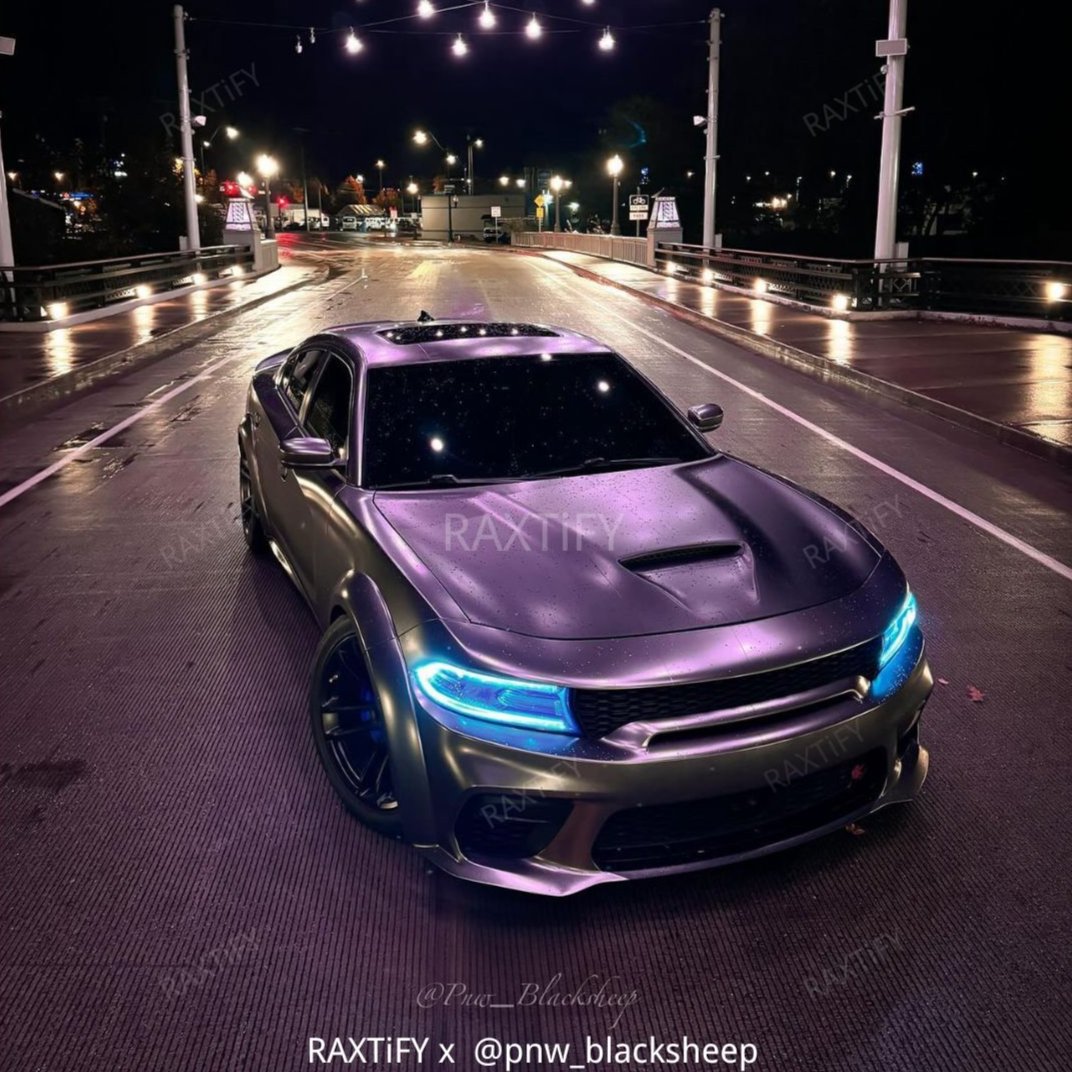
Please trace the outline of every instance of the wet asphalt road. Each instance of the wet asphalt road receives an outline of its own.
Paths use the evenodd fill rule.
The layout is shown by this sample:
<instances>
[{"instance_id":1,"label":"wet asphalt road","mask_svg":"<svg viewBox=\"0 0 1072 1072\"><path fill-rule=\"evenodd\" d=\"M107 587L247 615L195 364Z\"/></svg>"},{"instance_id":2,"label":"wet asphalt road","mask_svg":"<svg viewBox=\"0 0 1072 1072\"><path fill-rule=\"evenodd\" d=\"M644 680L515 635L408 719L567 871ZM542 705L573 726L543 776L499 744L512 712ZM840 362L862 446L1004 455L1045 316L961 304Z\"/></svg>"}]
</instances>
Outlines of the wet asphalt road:
<instances>
[{"instance_id":1,"label":"wet asphalt road","mask_svg":"<svg viewBox=\"0 0 1072 1072\"><path fill-rule=\"evenodd\" d=\"M480 1038L572 1044L570 1058L524 1059L515 1068L612 1067L585 1060L584 1036L606 1037L621 1010L552 1002L583 986L631 1001L613 1031L615 1038L755 1043L758 1070L1053 1070L1069 1068L1069 714L1072 582L1039 558L1071 562L1069 478L1054 467L927 416L831 387L744 352L548 261L496 251L328 243L311 247L337 274L240 316L214 335L0 437L0 496L62 459L74 460L0 508L0 642L3 652L0 733L0 1069L123 1070L307 1069L309 1036L429 1036L425 1060L334 1062L330 1068L439 1068L437 1042L454 1044L455 1068L478 1069L472 1048ZM918 595L937 685L922 725L932 771L919 800L810 846L755 863L680 878L603 887L563 902L471 886L428 870L410 849L368 833L340 811L318 766L305 722L306 676L318 632L280 568L246 557L237 520L235 432L252 363L330 323L415 315L422 307L440 315L537 319L596 334L636 363L683 405L714 399L727 409L720 446L811 487L858 514L898 557ZM489 1007L437 1001L433 983L459 983ZM79 442L134 417L107 445L73 457ZM1022 542L1019 547L983 530L964 510ZM946 499L939 502L888 472L891 468Z\"/></svg>"}]
</instances>

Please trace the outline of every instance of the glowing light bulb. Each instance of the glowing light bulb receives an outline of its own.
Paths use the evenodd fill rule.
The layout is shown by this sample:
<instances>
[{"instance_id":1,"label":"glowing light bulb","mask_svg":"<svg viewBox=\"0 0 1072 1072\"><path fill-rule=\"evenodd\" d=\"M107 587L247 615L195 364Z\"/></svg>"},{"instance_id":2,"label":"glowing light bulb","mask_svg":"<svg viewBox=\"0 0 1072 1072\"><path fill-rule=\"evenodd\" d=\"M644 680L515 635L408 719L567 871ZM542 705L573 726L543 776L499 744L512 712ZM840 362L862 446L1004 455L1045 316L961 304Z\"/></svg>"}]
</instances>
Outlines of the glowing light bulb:
<instances>
[{"instance_id":1,"label":"glowing light bulb","mask_svg":"<svg viewBox=\"0 0 1072 1072\"><path fill-rule=\"evenodd\" d=\"M484 8L477 21L482 29L489 30L495 27L497 20L495 14L491 9L488 0L485 0Z\"/></svg>"},{"instance_id":2,"label":"glowing light bulb","mask_svg":"<svg viewBox=\"0 0 1072 1072\"><path fill-rule=\"evenodd\" d=\"M612 51L615 46L615 40L608 27L606 27L598 43L599 49L605 51Z\"/></svg>"},{"instance_id":3,"label":"glowing light bulb","mask_svg":"<svg viewBox=\"0 0 1072 1072\"><path fill-rule=\"evenodd\" d=\"M363 43L355 34L351 29L345 41L344 46L346 50L349 54L357 54L363 50Z\"/></svg>"},{"instance_id":4,"label":"glowing light bulb","mask_svg":"<svg viewBox=\"0 0 1072 1072\"><path fill-rule=\"evenodd\" d=\"M417 7L417 12L418 16L424 19L430 18L437 12L431 0L420 0Z\"/></svg>"},{"instance_id":5,"label":"glowing light bulb","mask_svg":"<svg viewBox=\"0 0 1072 1072\"><path fill-rule=\"evenodd\" d=\"M543 29L536 15L534 13L526 26L525 31L526 35L531 39L535 40L541 37Z\"/></svg>"},{"instance_id":6,"label":"glowing light bulb","mask_svg":"<svg viewBox=\"0 0 1072 1072\"><path fill-rule=\"evenodd\" d=\"M453 54L458 57L464 57L468 52L468 47L464 39L459 33L451 47Z\"/></svg>"}]
</instances>

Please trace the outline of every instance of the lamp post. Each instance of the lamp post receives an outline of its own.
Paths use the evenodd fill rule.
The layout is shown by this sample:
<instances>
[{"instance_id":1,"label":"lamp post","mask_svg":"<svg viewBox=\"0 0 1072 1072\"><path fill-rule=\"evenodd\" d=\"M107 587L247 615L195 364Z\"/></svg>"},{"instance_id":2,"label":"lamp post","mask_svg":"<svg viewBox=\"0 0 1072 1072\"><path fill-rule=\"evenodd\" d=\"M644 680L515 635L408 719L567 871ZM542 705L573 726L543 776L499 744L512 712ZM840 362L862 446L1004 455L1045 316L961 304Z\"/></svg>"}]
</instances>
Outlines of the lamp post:
<instances>
[{"instance_id":1,"label":"lamp post","mask_svg":"<svg viewBox=\"0 0 1072 1072\"><path fill-rule=\"evenodd\" d=\"M610 231L610 235L620 235L619 216L619 178L624 166L621 156L616 155L607 162L607 171L612 176L613 184L613 196L612 215Z\"/></svg>"},{"instance_id":2,"label":"lamp post","mask_svg":"<svg viewBox=\"0 0 1072 1072\"><path fill-rule=\"evenodd\" d=\"M561 193L565 183L561 176L556 174L550 180L549 184L555 199L555 211L554 232L561 232L561 214L560 210L561 202Z\"/></svg>"},{"instance_id":3,"label":"lamp post","mask_svg":"<svg viewBox=\"0 0 1072 1072\"><path fill-rule=\"evenodd\" d=\"M472 139L468 133L466 137L467 143L467 162L468 166L467 175L467 180L468 192L471 194L475 193L474 154L474 149L483 149L484 143L481 138Z\"/></svg>"},{"instance_id":4,"label":"lamp post","mask_svg":"<svg viewBox=\"0 0 1072 1072\"><path fill-rule=\"evenodd\" d=\"M205 149L211 148L213 141L222 129L227 138L232 141L239 137L240 133L238 129L233 126L221 124L215 129L211 135L203 139L200 148L201 170L203 178L206 172ZM195 126L204 126L205 116L196 116L191 120Z\"/></svg>"},{"instance_id":5,"label":"lamp post","mask_svg":"<svg viewBox=\"0 0 1072 1072\"><path fill-rule=\"evenodd\" d=\"M894 256L896 243L899 161L902 119L906 109L902 108L905 60L908 44L906 38L907 0L890 0L888 28L888 39L876 43L876 54L886 58L886 73L884 97L875 247L874 256L876 260L888 260Z\"/></svg>"},{"instance_id":6,"label":"lamp post","mask_svg":"<svg viewBox=\"0 0 1072 1072\"><path fill-rule=\"evenodd\" d=\"M419 186L411 179L406 188L406 192L412 197L414 198L414 212L418 212L417 203L417 198L419 191Z\"/></svg>"},{"instance_id":7,"label":"lamp post","mask_svg":"<svg viewBox=\"0 0 1072 1072\"><path fill-rule=\"evenodd\" d=\"M257 159L256 164L257 170L264 180L265 186L266 232L266 238L273 239L275 235L274 224L271 211L271 203L270 180L278 171L278 164L269 154L261 154Z\"/></svg>"},{"instance_id":8,"label":"lamp post","mask_svg":"<svg viewBox=\"0 0 1072 1072\"><path fill-rule=\"evenodd\" d=\"M381 196L384 188L384 169L386 165L384 159L377 159L375 165L379 172L379 189Z\"/></svg>"},{"instance_id":9,"label":"lamp post","mask_svg":"<svg viewBox=\"0 0 1072 1072\"><path fill-rule=\"evenodd\" d=\"M176 65L179 101L180 127L183 167L183 183L187 249L195 251L200 250L200 238L195 183L189 84L184 29L185 14L182 6L177 4L173 8Z\"/></svg>"},{"instance_id":10,"label":"lamp post","mask_svg":"<svg viewBox=\"0 0 1072 1072\"><path fill-rule=\"evenodd\" d=\"M710 248L715 244L716 175L717 169L717 139L721 12L717 7L711 13L709 22L707 111L701 122L706 123L705 175L703 209L703 246Z\"/></svg>"}]
</instances>

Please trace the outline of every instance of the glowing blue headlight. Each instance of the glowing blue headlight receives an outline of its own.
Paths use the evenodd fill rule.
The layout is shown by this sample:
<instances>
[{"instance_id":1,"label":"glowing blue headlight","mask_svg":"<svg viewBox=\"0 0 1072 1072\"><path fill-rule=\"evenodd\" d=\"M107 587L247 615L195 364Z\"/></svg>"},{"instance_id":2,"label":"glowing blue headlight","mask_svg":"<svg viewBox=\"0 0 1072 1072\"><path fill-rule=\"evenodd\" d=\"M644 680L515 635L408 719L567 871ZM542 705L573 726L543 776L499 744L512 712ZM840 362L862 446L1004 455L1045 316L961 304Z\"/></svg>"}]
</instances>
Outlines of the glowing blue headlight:
<instances>
[{"instance_id":1,"label":"glowing blue headlight","mask_svg":"<svg viewBox=\"0 0 1072 1072\"><path fill-rule=\"evenodd\" d=\"M436 704L452 712L506 725L550 732L574 734L578 732L569 709L568 690L563 687L481 673L441 661L433 661L417 666L411 673L419 690Z\"/></svg>"},{"instance_id":2,"label":"glowing blue headlight","mask_svg":"<svg viewBox=\"0 0 1072 1072\"><path fill-rule=\"evenodd\" d=\"M880 669L890 661L903 644L917 618L917 603L914 595L910 591L896 616L883 634L879 665Z\"/></svg>"}]
</instances>

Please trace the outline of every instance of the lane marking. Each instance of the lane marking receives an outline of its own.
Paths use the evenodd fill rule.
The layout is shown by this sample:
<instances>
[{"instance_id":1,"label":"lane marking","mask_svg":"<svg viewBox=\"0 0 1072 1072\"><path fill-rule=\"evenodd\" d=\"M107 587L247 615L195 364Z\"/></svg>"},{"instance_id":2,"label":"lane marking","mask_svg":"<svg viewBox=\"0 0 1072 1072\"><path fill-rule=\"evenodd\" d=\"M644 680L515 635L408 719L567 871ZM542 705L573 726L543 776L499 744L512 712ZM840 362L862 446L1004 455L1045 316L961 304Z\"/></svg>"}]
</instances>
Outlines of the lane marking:
<instances>
[{"instance_id":1,"label":"lane marking","mask_svg":"<svg viewBox=\"0 0 1072 1072\"><path fill-rule=\"evenodd\" d=\"M239 353L218 360L205 367L195 376L183 382L85 443L67 453L62 457L9 490L0 496L0 508L29 491L90 451L103 444L116 435L137 422L148 414L197 384L210 378L218 369L247 355ZM325 301L364 280L359 277L325 295ZM281 322L297 316L305 310L299 310L284 315Z\"/></svg>"},{"instance_id":2,"label":"lane marking","mask_svg":"<svg viewBox=\"0 0 1072 1072\"><path fill-rule=\"evenodd\" d=\"M700 368L728 383L758 401L925 497L1067 580L1072 581L1072 568L1002 528L827 430L770 398L761 392L739 381L681 349L623 315L605 306L601 310ZM561 287L567 285L551 273L540 271ZM623 300L631 300L626 296L622 296Z\"/></svg>"}]
</instances>

